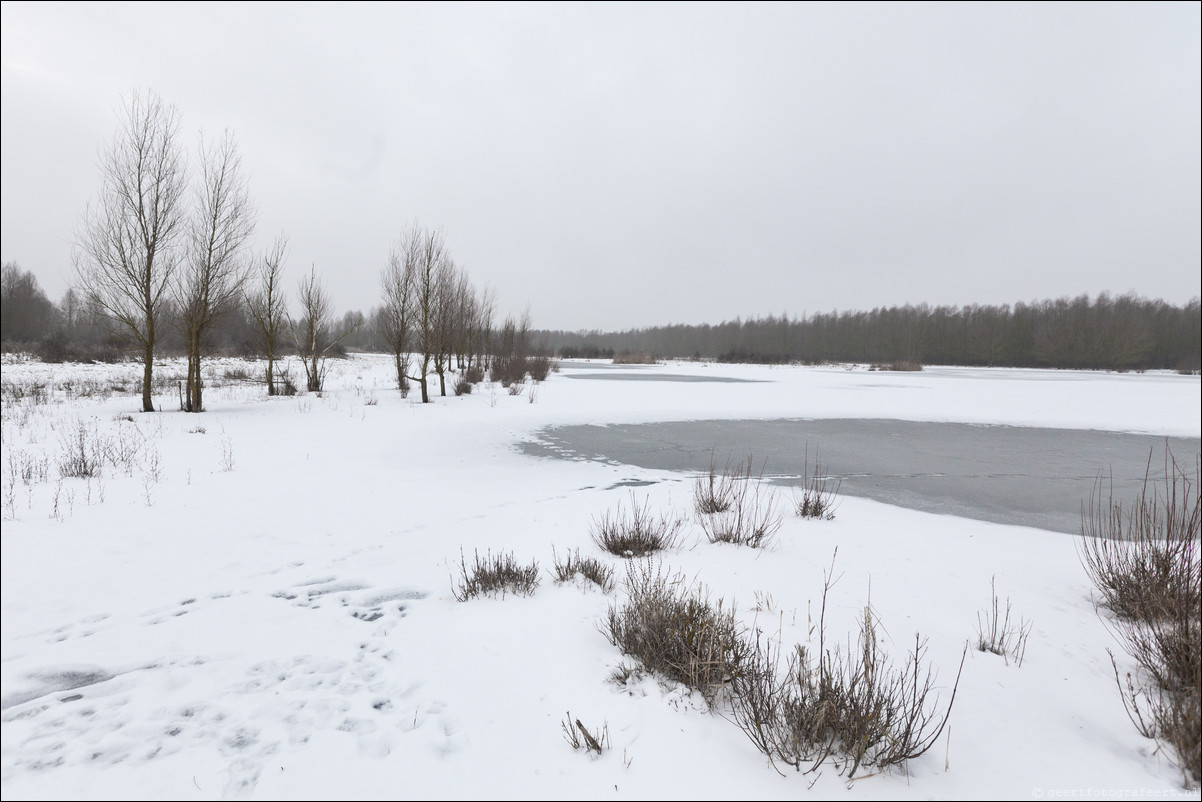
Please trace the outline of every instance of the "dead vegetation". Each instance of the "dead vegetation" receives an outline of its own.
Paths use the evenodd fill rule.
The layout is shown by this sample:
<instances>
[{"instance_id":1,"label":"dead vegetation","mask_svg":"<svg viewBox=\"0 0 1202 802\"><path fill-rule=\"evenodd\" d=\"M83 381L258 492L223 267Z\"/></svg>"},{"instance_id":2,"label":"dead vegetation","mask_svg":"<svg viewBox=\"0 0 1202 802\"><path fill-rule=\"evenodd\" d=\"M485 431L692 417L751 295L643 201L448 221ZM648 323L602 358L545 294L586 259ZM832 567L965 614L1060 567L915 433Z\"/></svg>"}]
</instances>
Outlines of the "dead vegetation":
<instances>
[{"instance_id":1,"label":"dead vegetation","mask_svg":"<svg viewBox=\"0 0 1202 802\"><path fill-rule=\"evenodd\" d=\"M1200 556L1199 455L1195 455L1192 471L1178 462L1166 445L1160 478L1153 478L1151 453L1140 495L1127 505L1114 497L1113 484L1099 479L1082 514L1082 537L1078 544L1081 562L1099 594L1098 607L1110 612L1109 624L1136 668L1122 673L1112 652L1111 656L1116 681L1129 716L1141 734L1171 748L1187 787L1195 787L1202 774L1202 571Z\"/></svg>"}]
</instances>

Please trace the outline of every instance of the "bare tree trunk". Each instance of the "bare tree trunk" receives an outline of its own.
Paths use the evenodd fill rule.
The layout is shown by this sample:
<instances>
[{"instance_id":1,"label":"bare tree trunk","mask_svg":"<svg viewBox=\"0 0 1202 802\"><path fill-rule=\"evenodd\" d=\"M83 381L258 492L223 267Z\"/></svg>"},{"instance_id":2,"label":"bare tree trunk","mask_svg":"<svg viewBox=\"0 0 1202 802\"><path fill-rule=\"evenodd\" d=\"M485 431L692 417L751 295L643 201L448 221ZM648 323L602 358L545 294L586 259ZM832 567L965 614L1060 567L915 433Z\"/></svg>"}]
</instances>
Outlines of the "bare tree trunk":
<instances>
[{"instance_id":1,"label":"bare tree trunk","mask_svg":"<svg viewBox=\"0 0 1202 802\"><path fill-rule=\"evenodd\" d=\"M183 412L198 413L203 411L201 368L200 339L199 333L194 330L189 330L186 336L187 358L188 362L185 386L185 401Z\"/></svg>"},{"instance_id":2,"label":"bare tree trunk","mask_svg":"<svg viewBox=\"0 0 1202 802\"><path fill-rule=\"evenodd\" d=\"M153 368L153 358L154 348L152 339L148 339L143 345L143 358L144 364L142 390L142 412L154 412L152 396Z\"/></svg>"},{"instance_id":3,"label":"bare tree trunk","mask_svg":"<svg viewBox=\"0 0 1202 802\"><path fill-rule=\"evenodd\" d=\"M407 394L408 388L408 368L407 359L405 355L398 351L395 355L395 365L398 384L398 388L402 393L402 397Z\"/></svg>"}]
</instances>

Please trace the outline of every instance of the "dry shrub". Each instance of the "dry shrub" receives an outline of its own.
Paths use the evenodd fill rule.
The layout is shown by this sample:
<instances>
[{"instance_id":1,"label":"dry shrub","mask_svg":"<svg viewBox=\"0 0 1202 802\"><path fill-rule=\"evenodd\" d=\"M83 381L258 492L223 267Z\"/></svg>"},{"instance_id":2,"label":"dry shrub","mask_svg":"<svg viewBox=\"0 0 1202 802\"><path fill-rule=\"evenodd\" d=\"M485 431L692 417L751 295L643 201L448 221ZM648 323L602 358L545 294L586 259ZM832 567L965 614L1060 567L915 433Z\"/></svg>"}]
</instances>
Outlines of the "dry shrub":
<instances>
[{"instance_id":1,"label":"dry shrub","mask_svg":"<svg viewBox=\"0 0 1202 802\"><path fill-rule=\"evenodd\" d=\"M544 382L554 366L552 359L548 356L542 355L527 358L527 369L531 378L535 382Z\"/></svg>"},{"instance_id":2,"label":"dry shrub","mask_svg":"<svg viewBox=\"0 0 1202 802\"><path fill-rule=\"evenodd\" d=\"M1199 713L1202 690L1202 564L1200 557L1199 457L1196 453L1192 474L1179 463L1166 445L1162 479L1152 479L1151 454L1140 494L1128 507L1113 497L1113 486L1098 481L1082 514L1082 536L1078 550L1084 568L1100 594L1100 605L1112 612L1111 624L1126 653L1139 665L1123 679L1111 654L1117 682L1129 716L1142 734L1172 747L1187 787L1202 778L1202 718Z\"/></svg>"},{"instance_id":3,"label":"dry shrub","mask_svg":"<svg viewBox=\"0 0 1202 802\"><path fill-rule=\"evenodd\" d=\"M553 562L556 581L561 583L573 581L577 575L595 584L607 593L614 589L615 585L614 576L614 569L593 557L581 557L578 549L571 552L561 561L553 547Z\"/></svg>"},{"instance_id":4,"label":"dry shrub","mask_svg":"<svg viewBox=\"0 0 1202 802\"><path fill-rule=\"evenodd\" d=\"M493 357L489 370L490 379L495 382L499 382L503 387L508 388L513 384L523 382L527 371L527 361L525 357L516 355L498 355Z\"/></svg>"},{"instance_id":5,"label":"dry shrub","mask_svg":"<svg viewBox=\"0 0 1202 802\"><path fill-rule=\"evenodd\" d=\"M456 396L460 396L471 393L473 388L473 384L467 377L465 373L461 373L453 386L453 391Z\"/></svg>"},{"instance_id":6,"label":"dry shrub","mask_svg":"<svg viewBox=\"0 0 1202 802\"><path fill-rule=\"evenodd\" d=\"M679 574L665 574L657 560L628 562L625 582L627 598L625 605L610 607L602 631L611 643L639 661L645 669L699 692L708 704L714 704L732 679L738 674L751 649L732 609L725 609L722 600L712 603L700 587L694 588Z\"/></svg>"},{"instance_id":7,"label":"dry shrub","mask_svg":"<svg viewBox=\"0 0 1202 802\"><path fill-rule=\"evenodd\" d=\"M828 572L823 592L817 653L799 645L792 650L782 675L780 646L773 648L771 641L759 637L733 680L732 718L755 745L773 761L810 773L825 765L833 765L839 773L853 779L861 769L879 769L902 765L926 752L936 742L947 723L954 702L967 648L963 654L947 707L940 707L933 671L925 661L925 644L916 633L914 647L900 668L890 662L881 645L881 623L871 606L864 607L856 649L826 646L825 617L827 597L832 583Z\"/></svg>"},{"instance_id":8,"label":"dry shrub","mask_svg":"<svg viewBox=\"0 0 1202 802\"><path fill-rule=\"evenodd\" d=\"M476 550L473 566L469 569L461 551L461 578L457 588L453 589L454 597L462 603L474 597L509 593L528 596L533 595L540 581L537 560L526 566L519 565L512 553L493 556L490 551L482 561Z\"/></svg>"},{"instance_id":9,"label":"dry shrub","mask_svg":"<svg viewBox=\"0 0 1202 802\"><path fill-rule=\"evenodd\" d=\"M651 514L648 499L640 507L631 493L631 510L628 517L620 502L616 512L612 515L608 512L593 520L591 527L591 537L599 547L612 554L623 557L640 557L655 551L675 548L685 522L682 518L666 514L656 517Z\"/></svg>"},{"instance_id":10,"label":"dry shrub","mask_svg":"<svg viewBox=\"0 0 1202 802\"><path fill-rule=\"evenodd\" d=\"M761 472L759 476L753 476L753 458L749 455L745 461L735 464L728 463L721 477L710 482L713 475L712 462L710 475L699 477L695 484L694 505L702 529L711 543L722 542L749 546L756 548L767 545L779 529L782 521L775 508L776 491L765 490ZM715 509L714 513L703 513L702 509Z\"/></svg>"},{"instance_id":11,"label":"dry shrub","mask_svg":"<svg viewBox=\"0 0 1202 802\"><path fill-rule=\"evenodd\" d=\"M808 445L806 446L803 462L803 476L799 494L794 497L796 515L803 518L823 520L833 520L839 492L841 488L841 479L836 481L832 488L820 461L816 460L814 473L810 475L808 467Z\"/></svg>"},{"instance_id":12,"label":"dry shrub","mask_svg":"<svg viewBox=\"0 0 1202 802\"><path fill-rule=\"evenodd\" d=\"M694 510L698 516L724 512L733 506L737 481L739 476L739 466L733 464L729 461L720 475L717 471L714 455L712 451L708 473L697 477L694 483Z\"/></svg>"},{"instance_id":13,"label":"dry shrub","mask_svg":"<svg viewBox=\"0 0 1202 802\"><path fill-rule=\"evenodd\" d=\"M105 449L104 439L95 428L79 418L76 423L60 435L62 450L58 464L59 473L64 478L91 478L99 476L103 465Z\"/></svg>"},{"instance_id":14,"label":"dry shrub","mask_svg":"<svg viewBox=\"0 0 1202 802\"><path fill-rule=\"evenodd\" d=\"M991 589L992 601L991 606L978 614L978 651L989 652L1003 657L1008 661L1012 656L1020 668L1025 657L1025 649L1033 623L1020 618L1016 625L1011 619L1012 609L1010 598L1006 600L1004 614L996 592L995 578L991 578Z\"/></svg>"}]
</instances>

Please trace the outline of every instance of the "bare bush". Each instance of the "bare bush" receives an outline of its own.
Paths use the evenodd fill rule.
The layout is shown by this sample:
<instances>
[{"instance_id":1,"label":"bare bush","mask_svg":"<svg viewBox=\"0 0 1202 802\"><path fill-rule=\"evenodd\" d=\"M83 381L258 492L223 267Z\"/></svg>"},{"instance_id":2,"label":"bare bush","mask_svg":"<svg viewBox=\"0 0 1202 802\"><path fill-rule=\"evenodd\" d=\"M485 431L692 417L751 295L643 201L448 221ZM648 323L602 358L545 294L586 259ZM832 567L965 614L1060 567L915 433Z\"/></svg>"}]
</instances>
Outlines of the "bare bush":
<instances>
[{"instance_id":1,"label":"bare bush","mask_svg":"<svg viewBox=\"0 0 1202 802\"><path fill-rule=\"evenodd\" d=\"M1128 654L1139 667L1122 678L1112 653L1118 687L1129 716L1141 734L1171 746L1187 787L1202 778L1202 737L1199 724L1202 693L1202 560L1200 556L1199 457L1196 453L1192 474L1180 464L1166 446L1162 479L1153 480L1150 455L1141 494L1127 507L1113 497L1113 487L1099 479L1082 514L1082 538L1078 547L1082 563L1101 597L1100 604L1112 613L1111 626Z\"/></svg>"},{"instance_id":2,"label":"bare bush","mask_svg":"<svg viewBox=\"0 0 1202 802\"><path fill-rule=\"evenodd\" d=\"M607 512L592 521L591 536L595 543L604 550L621 557L640 557L655 551L675 548L684 525L684 519L668 514L653 516L649 509L649 499L640 507L631 493L631 509L629 515L623 510L621 502L613 515Z\"/></svg>"},{"instance_id":3,"label":"bare bush","mask_svg":"<svg viewBox=\"0 0 1202 802\"><path fill-rule=\"evenodd\" d=\"M526 375L526 366L525 357L506 356L504 357L494 357L490 365L489 372L490 381L499 382L504 388L511 388L515 384L521 385Z\"/></svg>"},{"instance_id":4,"label":"bare bush","mask_svg":"<svg viewBox=\"0 0 1202 802\"><path fill-rule=\"evenodd\" d=\"M689 586L681 574L665 574L657 561L631 561L627 567L626 585L627 601L623 606L612 606L602 627L603 634L625 653L639 660L646 669L698 692L711 706L721 697L729 682L739 674L750 650L733 609L725 609L722 600L711 602L701 589Z\"/></svg>"},{"instance_id":5,"label":"bare bush","mask_svg":"<svg viewBox=\"0 0 1202 802\"><path fill-rule=\"evenodd\" d=\"M761 472L759 476L753 475L753 458L749 455L745 461L734 466L729 463L721 478L717 480L715 495L710 495L709 477L701 477L695 490L701 489L702 495L695 494L694 505L699 512L703 506L717 507L719 502L729 502L724 510L698 515L698 520L710 543L722 542L759 548L768 544L780 528L782 521L775 507L776 491L765 490Z\"/></svg>"},{"instance_id":6,"label":"bare bush","mask_svg":"<svg viewBox=\"0 0 1202 802\"><path fill-rule=\"evenodd\" d=\"M1152 629L1160 631L1137 631L1135 636L1145 641L1136 645L1124 644L1129 652L1140 651L1144 656L1135 658L1140 667L1121 676L1113 652L1110 656L1123 703L1129 717L1143 736L1171 747L1186 788L1196 788L1202 769L1200 758L1202 754L1202 694L1198 693L1202 682L1198 645L1201 635L1195 618L1191 629L1176 632L1171 624ZM1158 677L1177 674L1177 685L1163 686ZM1122 632L1119 637L1126 637L1128 633Z\"/></svg>"},{"instance_id":7,"label":"bare bush","mask_svg":"<svg viewBox=\"0 0 1202 802\"><path fill-rule=\"evenodd\" d=\"M739 474L737 468L728 460L725 470L720 474L718 473L713 452L712 453L708 472L695 478L693 495L694 509L698 516L724 512L730 509L734 502L736 484Z\"/></svg>"},{"instance_id":8,"label":"bare bush","mask_svg":"<svg viewBox=\"0 0 1202 802\"><path fill-rule=\"evenodd\" d=\"M519 565L512 553L493 556L490 551L482 560L477 551L474 555L474 565L469 569L461 552L461 578L457 587L452 590L457 601L464 602L475 597L510 593L528 596L533 595L540 581L537 560L528 565Z\"/></svg>"},{"instance_id":9,"label":"bare bush","mask_svg":"<svg viewBox=\"0 0 1202 802\"><path fill-rule=\"evenodd\" d=\"M553 366L551 358L545 355L539 355L530 357L526 360L526 367L533 382L538 382L545 381Z\"/></svg>"},{"instance_id":10,"label":"bare bush","mask_svg":"<svg viewBox=\"0 0 1202 802\"><path fill-rule=\"evenodd\" d=\"M1016 624L1011 621L1012 607L1009 597L1006 601L1003 614L996 591L995 578L991 578L991 593L992 601L990 607L978 613L978 651L989 652L1006 658L1007 663L1012 656L1020 668L1025 655L1026 645L1033 623L1021 618Z\"/></svg>"},{"instance_id":11,"label":"bare bush","mask_svg":"<svg viewBox=\"0 0 1202 802\"><path fill-rule=\"evenodd\" d=\"M132 476L135 465L146 444L145 435L135 426L121 426L116 429L111 436L105 439L102 444L102 452L106 461L113 467L122 471L127 476ZM132 418L126 421L132 423Z\"/></svg>"},{"instance_id":12,"label":"bare bush","mask_svg":"<svg viewBox=\"0 0 1202 802\"><path fill-rule=\"evenodd\" d=\"M794 496L796 514L803 518L823 520L833 520L839 492L841 488L841 480L836 480L833 489L820 461L816 460L814 473L810 475L808 465L808 444L804 453L802 483L798 494Z\"/></svg>"},{"instance_id":13,"label":"bare bush","mask_svg":"<svg viewBox=\"0 0 1202 802\"><path fill-rule=\"evenodd\" d=\"M578 575L595 584L607 593L614 589L615 585L614 576L614 569L593 557L581 557L578 549L568 553L562 561L553 549L553 556L554 572L557 582L571 582Z\"/></svg>"},{"instance_id":14,"label":"bare bush","mask_svg":"<svg viewBox=\"0 0 1202 802\"><path fill-rule=\"evenodd\" d=\"M1119 618L1148 621L1160 617L1164 610L1178 609L1197 597L1199 586L1197 570L1199 533L1202 520L1197 490L1199 470L1197 455L1192 479L1166 447L1163 477L1159 488L1151 475L1151 453L1141 495L1128 506L1114 498L1112 484L1098 479L1082 512L1082 536L1079 551L1083 565L1101 595L1101 603Z\"/></svg>"},{"instance_id":15,"label":"bare bush","mask_svg":"<svg viewBox=\"0 0 1202 802\"><path fill-rule=\"evenodd\" d=\"M105 446L102 438L95 430L82 420L77 420L75 424L59 438L63 447L58 466L60 475L64 478L91 478L100 475L104 459Z\"/></svg>"},{"instance_id":16,"label":"bare bush","mask_svg":"<svg viewBox=\"0 0 1202 802\"><path fill-rule=\"evenodd\" d=\"M49 459L42 454L33 454L20 450L7 452L7 472L14 482L19 479L24 486L30 486L36 483L45 483L49 481Z\"/></svg>"},{"instance_id":17,"label":"bare bush","mask_svg":"<svg viewBox=\"0 0 1202 802\"><path fill-rule=\"evenodd\" d=\"M891 664L881 645L881 623L871 606L864 607L856 649L826 648L825 619L827 598L832 581L828 572L823 594L817 654L800 644L793 649L782 676L780 669L781 647L773 648L771 642L759 637L734 678L731 713L734 721L757 747L772 760L808 773L832 764L839 773L853 779L859 770L900 766L926 752L939 738L951 714L966 653L966 646L947 707L940 708L933 670L926 663L924 641L916 634L913 648L901 668Z\"/></svg>"},{"instance_id":18,"label":"bare bush","mask_svg":"<svg viewBox=\"0 0 1202 802\"><path fill-rule=\"evenodd\" d=\"M453 391L456 396L459 396L472 393L473 388L473 384L464 373L461 373L453 386Z\"/></svg>"}]
</instances>

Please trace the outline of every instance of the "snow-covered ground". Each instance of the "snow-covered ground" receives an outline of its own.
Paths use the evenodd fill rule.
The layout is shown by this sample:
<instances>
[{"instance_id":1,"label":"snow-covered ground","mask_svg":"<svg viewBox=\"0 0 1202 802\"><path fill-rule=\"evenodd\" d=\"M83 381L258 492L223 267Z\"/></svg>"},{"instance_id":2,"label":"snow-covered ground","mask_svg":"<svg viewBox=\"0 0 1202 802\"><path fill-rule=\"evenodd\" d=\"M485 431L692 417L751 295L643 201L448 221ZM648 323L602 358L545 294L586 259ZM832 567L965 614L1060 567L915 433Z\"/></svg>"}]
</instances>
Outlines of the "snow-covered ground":
<instances>
[{"instance_id":1,"label":"snow-covered ground","mask_svg":"<svg viewBox=\"0 0 1202 802\"><path fill-rule=\"evenodd\" d=\"M854 640L858 615L869 598L881 617L889 655L900 661L921 632L945 702L966 642L976 640L978 615L996 593L1033 625L1022 665L970 648L948 727L934 748L907 767L848 782L831 767L812 774L778 773L737 727L694 695L648 678L620 687L608 677L624 658L598 628L623 591L552 581L552 553L576 550L625 569L589 539L593 518L645 500L654 511L691 512L692 476L618 465L531 458L514 448L546 425L718 418L863 417L1081 428L1199 437L1202 409L1198 376L933 368L905 375L854 369L681 364L634 368L638 372L756 379L759 383L569 380L565 371L516 396L489 384L424 406L396 393L387 358L367 355L333 363L325 393L267 399L255 384L213 382L202 415L179 413L175 385L164 381L160 414L139 414L137 398L104 389L136 386L139 366L52 366L8 360L3 366L2 783L4 798L619 798L1192 798L1169 756L1138 735L1123 709L1106 649L1118 646L1095 606L1071 536L912 511L844 497L833 521L808 521L788 515L770 549L711 545L694 522L661 564L734 604L745 623L784 645L812 642L825 572L834 563L827 639ZM477 551L539 561L543 581L534 596L455 601L460 559ZM81 439L107 444L110 457L96 479L59 478L60 464ZM610 748L598 757L570 748L561 727L569 717L609 733ZM51 384L49 404L13 398L14 388ZM214 377L245 363L213 361ZM166 361L159 374L181 373L182 365Z\"/></svg>"}]
</instances>

